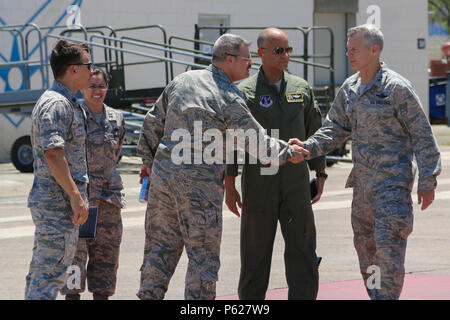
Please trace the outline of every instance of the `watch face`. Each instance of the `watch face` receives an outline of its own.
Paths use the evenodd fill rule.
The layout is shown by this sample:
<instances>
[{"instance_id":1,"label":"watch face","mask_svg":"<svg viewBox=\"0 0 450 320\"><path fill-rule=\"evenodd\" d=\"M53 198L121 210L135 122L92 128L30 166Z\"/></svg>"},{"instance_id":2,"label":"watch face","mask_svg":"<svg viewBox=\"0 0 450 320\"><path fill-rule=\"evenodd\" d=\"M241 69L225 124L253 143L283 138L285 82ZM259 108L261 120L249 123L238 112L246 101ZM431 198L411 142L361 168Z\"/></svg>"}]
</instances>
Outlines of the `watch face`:
<instances>
[{"instance_id":1,"label":"watch face","mask_svg":"<svg viewBox=\"0 0 450 320\"><path fill-rule=\"evenodd\" d=\"M321 177L326 179L328 176L328 174L320 172L317 172L316 175L317 178Z\"/></svg>"}]
</instances>

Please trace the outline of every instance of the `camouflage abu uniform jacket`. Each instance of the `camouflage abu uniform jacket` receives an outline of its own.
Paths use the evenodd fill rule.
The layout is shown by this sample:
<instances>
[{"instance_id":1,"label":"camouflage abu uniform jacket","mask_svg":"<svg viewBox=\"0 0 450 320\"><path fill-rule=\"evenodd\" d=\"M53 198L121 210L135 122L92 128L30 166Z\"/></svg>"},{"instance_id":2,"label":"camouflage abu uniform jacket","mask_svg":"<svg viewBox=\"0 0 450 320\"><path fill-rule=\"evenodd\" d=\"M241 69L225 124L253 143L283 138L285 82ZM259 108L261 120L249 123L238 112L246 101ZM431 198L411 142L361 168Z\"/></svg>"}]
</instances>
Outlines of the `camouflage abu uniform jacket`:
<instances>
[{"instance_id":1,"label":"camouflage abu uniform jacket","mask_svg":"<svg viewBox=\"0 0 450 320\"><path fill-rule=\"evenodd\" d=\"M418 190L433 190L437 186L436 178L441 170L440 152L428 121L418 98L409 81L388 68L383 62L375 77L366 87L361 94L357 93L361 80L358 72L345 81L337 95L321 129L305 142L305 148L309 150L314 157L328 153L351 134L352 138L352 157L354 166L345 187L355 187L357 179L371 190L376 191L388 186L399 186L404 187L411 191L414 182L415 168L412 162L415 155L419 172Z\"/></svg>"},{"instance_id":2,"label":"camouflage abu uniform jacket","mask_svg":"<svg viewBox=\"0 0 450 320\"><path fill-rule=\"evenodd\" d=\"M125 203L124 196L122 192L123 187L122 180L116 168L124 138L125 132L125 123L122 113L104 105L104 110L100 117L95 117L89 110L87 106L83 105L87 116L87 130L88 134L86 146L88 161L88 168L90 180L89 189L89 196L90 202L101 199L123 209Z\"/></svg>"},{"instance_id":3,"label":"camouflage abu uniform jacket","mask_svg":"<svg viewBox=\"0 0 450 320\"><path fill-rule=\"evenodd\" d=\"M33 185L28 198L28 207L52 211L71 208L69 198L61 187L56 181L51 173L47 162L44 157L44 151L55 148L63 148L70 170L71 175L86 200L86 186L88 180L85 145L86 135L84 111L78 104L74 94L65 86L56 80L52 87L44 92L37 102L32 113L32 119L31 140L33 148L34 166L34 178Z\"/></svg>"},{"instance_id":4,"label":"camouflage abu uniform jacket","mask_svg":"<svg viewBox=\"0 0 450 320\"><path fill-rule=\"evenodd\" d=\"M138 154L143 158L143 164L152 169L152 173L161 177L182 196L217 201L221 207L223 196L223 182L225 171L225 158L221 163L207 164L203 163L181 164L175 164L171 158L172 150L180 143L179 139L172 140L171 136L178 129L187 130L188 134L192 141L192 156L203 151L212 141L206 137L202 144L192 140L203 138L195 132L194 122L201 121L201 136L208 129L218 130L225 137L227 129L253 129L258 132L264 130L248 111L240 92L231 82L227 75L220 69L212 65L206 69L186 72L178 76L167 86L155 105L147 114L142 127L138 147ZM279 153L280 165L288 160L292 153L292 147L284 143L264 135L264 142L271 141L271 146L275 145L279 147ZM227 155L224 149L223 156Z\"/></svg>"}]
</instances>

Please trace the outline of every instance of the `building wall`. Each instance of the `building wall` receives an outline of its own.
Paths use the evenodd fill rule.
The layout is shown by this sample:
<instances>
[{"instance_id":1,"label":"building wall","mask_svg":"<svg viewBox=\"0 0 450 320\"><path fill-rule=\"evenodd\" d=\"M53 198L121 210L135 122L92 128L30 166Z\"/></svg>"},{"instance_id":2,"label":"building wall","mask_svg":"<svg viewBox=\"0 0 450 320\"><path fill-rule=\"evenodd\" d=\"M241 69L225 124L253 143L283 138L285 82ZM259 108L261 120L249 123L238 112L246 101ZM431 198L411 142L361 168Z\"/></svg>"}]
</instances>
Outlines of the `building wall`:
<instances>
[{"instance_id":1,"label":"building wall","mask_svg":"<svg viewBox=\"0 0 450 320\"><path fill-rule=\"evenodd\" d=\"M428 57L426 49L418 49L417 44L417 38L427 39L428 33L428 25L427 2L423 0L398 0L394 1L384 0L360 0L359 5L359 12L357 15L357 25L366 23L368 19L370 20L374 13L367 13L367 8L372 5L377 5L380 9L380 17L381 29L384 35L385 41L382 58L390 68L399 73L409 80L413 85L428 116L428 95L429 88L428 79Z\"/></svg>"},{"instance_id":2,"label":"building wall","mask_svg":"<svg viewBox=\"0 0 450 320\"><path fill-rule=\"evenodd\" d=\"M291 0L266 1L256 0L247 1L235 0L220 1L198 0L80 0L14 0L0 0L0 24L20 24L26 22L33 22L41 26L58 24L65 25L67 18L64 9L73 4L81 6L80 23L86 26L99 25L109 25L117 28L141 25L161 24L166 30L168 34L191 38L194 38L194 24L198 22L199 14L211 14L230 15L230 26L309 26L313 24L314 8L314 0L295 1ZM372 14L365 12L370 5L377 5L380 9L381 26L385 36L385 47L382 58L390 67L407 78L413 83L424 106L428 107L428 83L427 74L428 60L426 50L417 50L417 38L427 38L427 5L425 0L360 0L356 23L361 24L371 20ZM164 85L163 67L161 65L150 67L137 66L131 69L131 80L126 84L131 88ZM0 31L0 42L7 45L0 47L0 52L7 61L14 52L10 39L12 35ZM303 41L298 32L289 31L287 33L294 48L294 54L303 54ZM147 30L136 34L141 38L160 41L161 35L156 31ZM256 38L259 31L235 31L253 42L251 49L256 51ZM8 75L2 75L0 69L0 92L5 89L5 80ZM33 84L37 86L40 82L40 75L36 72L33 76ZM299 75L303 73L300 67L292 66L291 71ZM185 68L179 67L175 73L183 72ZM309 72L309 80L313 79L313 72ZM312 49L313 41L312 36L309 43ZM11 81L14 77L15 73L10 73ZM128 58L132 61L138 58ZM37 51L33 57L37 58Z\"/></svg>"},{"instance_id":3,"label":"building wall","mask_svg":"<svg viewBox=\"0 0 450 320\"><path fill-rule=\"evenodd\" d=\"M207 14L230 15L230 26L309 26L313 24L313 0L300 1L288 0L280 0L275 2L251 0L251 1L232 0L222 1L196 0L132 0L128 1L118 0L49 0L45 1L15 0L0 0L0 16L5 24L20 24L26 22L45 4L40 13L32 21L39 25L53 25L69 5L75 4L81 7L81 24L85 26L102 25L108 25L116 28L143 25L162 25L168 34L190 38L194 38L194 28L200 14ZM160 85L163 71L162 64L144 72L145 77L134 76L128 84L132 88L142 86L146 87ZM156 41L162 41L161 33L156 30L132 33L138 37ZM256 38L259 31L235 31L253 42L251 49L256 51ZM298 53L302 52L303 45L296 33L288 32L293 46ZM143 66L131 68L133 74L142 74ZM0 54L9 55L9 49L0 49ZM59 24L65 25L67 17L59 18ZM176 73L184 71L183 67L178 67ZM2 43L5 35L0 32L0 39ZM39 82L39 77L35 75L35 83ZM129 57L132 62L138 58ZM0 89L4 89L2 85L0 79ZM19 10L25 6L27 10ZM149 73L155 76L148 77Z\"/></svg>"}]
</instances>

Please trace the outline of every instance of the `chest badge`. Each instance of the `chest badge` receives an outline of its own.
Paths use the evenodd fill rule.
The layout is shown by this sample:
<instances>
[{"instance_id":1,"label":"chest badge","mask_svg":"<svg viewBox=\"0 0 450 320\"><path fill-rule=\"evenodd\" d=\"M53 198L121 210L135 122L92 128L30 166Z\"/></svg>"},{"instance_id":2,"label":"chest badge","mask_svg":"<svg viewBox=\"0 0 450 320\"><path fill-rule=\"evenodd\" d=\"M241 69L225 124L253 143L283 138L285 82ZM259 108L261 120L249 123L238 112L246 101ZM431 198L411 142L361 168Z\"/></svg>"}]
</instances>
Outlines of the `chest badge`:
<instances>
[{"instance_id":1,"label":"chest badge","mask_svg":"<svg viewBox=\"0 0 450 320\"><path fill-rule=\"evenodd\" d=\"M273 103L273 101L270 96L271 95L263 95L265 96L261 96L261 99L259 105L265 108L266 108L270 107Z\"/></svg>"},{"instance_id":2,"label":"chest badge","mask_svg":"<svg viewBox=\"0 0 450 320\"><path fill-rule=\"evenodd\" d=\"M293 103L300 102L300 103L304 102L304 100L303 93L288 93L287 92L286 97L288 103Z\"/></svg>"}]
</instances>

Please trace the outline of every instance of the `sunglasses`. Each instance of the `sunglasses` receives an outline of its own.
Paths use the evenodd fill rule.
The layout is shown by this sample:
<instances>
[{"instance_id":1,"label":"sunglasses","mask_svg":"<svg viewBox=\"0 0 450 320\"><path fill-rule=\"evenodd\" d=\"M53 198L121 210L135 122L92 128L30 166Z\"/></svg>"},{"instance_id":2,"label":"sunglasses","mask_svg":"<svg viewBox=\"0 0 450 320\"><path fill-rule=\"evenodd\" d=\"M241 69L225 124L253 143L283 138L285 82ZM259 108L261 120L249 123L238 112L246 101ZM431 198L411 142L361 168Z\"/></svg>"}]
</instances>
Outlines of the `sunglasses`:
<instances>
[{"instance_id":1,"label":"sunglasses","mask_svg":"<svg viewBox=\"0 0 450 320\"><path fill-rule=\"evenodd\" d=\"M285 48L281 47L277 47L273 49L273 53L277 55L281 55L285 53L286 52L287 54L291 54L293 50L293 47L287 47ZM269 49L267 48L260 48L263 49Z\"/></svg>"},{"instance_id":2,"label":"sunglasses","mask_svg":"<svg viewBox=\"0 0 450 320\"><path fill-rule=\"evenodd\" d=\"M92 62L89 62L85 63L71 63L67 65L86 65L89 70L92 70L93 68L93 64Z\"/></svg>"}]
</instances>

